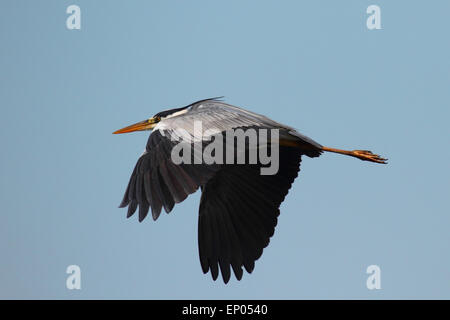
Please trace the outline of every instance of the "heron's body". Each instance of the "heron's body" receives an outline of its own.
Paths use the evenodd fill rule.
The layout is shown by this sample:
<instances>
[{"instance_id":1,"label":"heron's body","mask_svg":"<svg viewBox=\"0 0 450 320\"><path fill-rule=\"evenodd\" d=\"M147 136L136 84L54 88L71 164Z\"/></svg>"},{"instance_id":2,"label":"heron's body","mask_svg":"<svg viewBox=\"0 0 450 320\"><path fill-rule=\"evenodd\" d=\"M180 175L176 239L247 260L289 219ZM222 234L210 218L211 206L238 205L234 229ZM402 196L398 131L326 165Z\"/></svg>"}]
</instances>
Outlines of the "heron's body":
<instances>
[{"instance_id":1,"label":"heron's body","mask_svg":"<svg viewBox=\"0 0 450 320\"><path fill-rule=\"evenodd\" d=\"M346 154L365 160L382 163L386 160L366 151L347 151L324 147L290 127L274 121L264 116L222 102L215 99L208 99L197 102L185 107L158 113L150 119L117 131L116 133L153 129L148 141L144 154L138 159L120 207L128 206L128 218L138 209L140 222L144 219L150 209L155 220L159 217L162 207L168 214L175 205L200 188L202 192L199 211L198 236L200 261L204 274L210 270L214 281L220 270L225 284L229 280L232 268L237 279L241 279L244 267L249 273L253 271L255 261L260 257L274 232L280 207L300 169L301 156L317 157L324 151L328 151ZM172 149L180 139L206 145L213 141L207 134L198 136L195 132L195 121L200 121L204 130L214 128L214 132L225 133L230 130L243 129L269 130L276 129L279 133L279 170L274 175L261 175L262 162L241 164L233 163L184 163L176 164L172 161L171 154Z\"/></svg>"}]
</instances>

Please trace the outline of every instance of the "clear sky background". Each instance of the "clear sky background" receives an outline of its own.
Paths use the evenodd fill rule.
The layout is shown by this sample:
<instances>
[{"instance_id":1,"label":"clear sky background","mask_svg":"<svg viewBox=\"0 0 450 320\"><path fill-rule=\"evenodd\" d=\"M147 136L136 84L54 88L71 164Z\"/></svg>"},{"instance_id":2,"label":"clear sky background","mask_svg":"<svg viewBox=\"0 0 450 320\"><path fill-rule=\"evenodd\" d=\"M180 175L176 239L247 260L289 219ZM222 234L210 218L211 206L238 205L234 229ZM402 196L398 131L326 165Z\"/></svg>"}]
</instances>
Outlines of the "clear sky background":
<instances>
[{"instance_id":1,"label":"clear sky background","mask_svg":"<svg viewBox=\"0 0 450 320\"><path fill-rule=\"evenodd\" d=\"M255 298L268 299L393 298L450 298L449 126L450 82L449 1L383 1L379 0L325 1L14 1L0 1L0 176L0 298L55 298L60 299L123 298L150 299ZM111 135L114 130L149 117L162 110L182 106L200 99L224 95L228 103L241 106L292 126L325 146L371 150L389 158L389 165L378 165L332 154L302 161L301 173L283 204L276 231L251 275L245 274L240 283L233 278L227 285L201 273L197 245L198 192L176 206L170 215L163 214L158 221L126 219L126 210L118 207L132 170L147 141L148 133ZM73 264L81 266L82 290L66 289L66 267ZM81 30L66 29L66 8L73 3L81 7ZM373 3L381 7L381 30L366 29L366 8ZM381 290L366 289L366 268L374 263L381 268Z\"/></svg>"}]
</instances>

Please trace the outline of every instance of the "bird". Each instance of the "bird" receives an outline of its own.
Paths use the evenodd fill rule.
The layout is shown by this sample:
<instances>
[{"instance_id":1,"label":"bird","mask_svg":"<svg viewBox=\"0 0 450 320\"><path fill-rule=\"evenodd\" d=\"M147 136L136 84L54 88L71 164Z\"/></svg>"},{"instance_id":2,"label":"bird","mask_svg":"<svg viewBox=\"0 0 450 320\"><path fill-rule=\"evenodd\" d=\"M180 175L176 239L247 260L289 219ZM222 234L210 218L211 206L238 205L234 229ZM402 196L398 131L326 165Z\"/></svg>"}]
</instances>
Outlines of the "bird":
<instances>
[{"instance_id":1,"label":"bird","mask_svg":"<svg viewBox=\"0 0 450 320\"><path fill-rule=\"evenodd\" d=\"M244 268L249 274L254 270L255 261L259 259L274 233L280 213L280 207L299 173L302 156L313 158L319 157L323 152L332 152L379 164L387 164L386 159L367 150L344 150L323 146L295 129L243 108L225 103L221 97L200 100L185 106L160 112L150 118L115 131L114 134L153 130L148 139L145 150L138 160L130 177L120 208L128 207L127 218L131 217L137 210L139 223L145 219L150 210L154 220L158 219L163 208L167 214L171 212L175 204L183 201L190 195L201 189L201 195L198 219L198 250L201 268L204 274L210 272L213 280L217 279L220 273L225 284L230 280L232 270L237 280L242 280ZM260 162L252 163L212 163L198 162L174 163L171 153L183 135L193 137L195 121L200 122L205 129L215 128L215 138L232 130L245 129L264 130L278 130L278 171L274 174L261 175L261 170L264 165ZM197 139L187 140L187 144L207 146L213 139L207 136L197 135ZM248 154L252 148L245 143L244 154ZM265 144L272 143L269 138ZM261 149L261 144L255 147Z\"/></svg>"}]
</instances>

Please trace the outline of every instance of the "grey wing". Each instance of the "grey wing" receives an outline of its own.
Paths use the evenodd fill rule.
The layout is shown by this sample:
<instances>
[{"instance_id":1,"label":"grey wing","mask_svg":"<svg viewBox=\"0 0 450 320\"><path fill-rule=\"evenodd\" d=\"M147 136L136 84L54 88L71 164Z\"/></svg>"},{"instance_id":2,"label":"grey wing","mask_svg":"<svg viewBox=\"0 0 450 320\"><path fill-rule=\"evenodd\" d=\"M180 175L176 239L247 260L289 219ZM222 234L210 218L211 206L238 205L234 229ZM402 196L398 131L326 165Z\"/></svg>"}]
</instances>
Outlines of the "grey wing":
<instances>
[{"instance_id":1,"label":"grey wing","mask_svg":"<svg viewBox=\"0 0 450 320\"><path fill-rule=\"evenodd\" d=\"M194 132L201 122L202 132L208 129L211 132L224 132L230 129L252 127L261 127L271 129L280 129L280 139L295 141L301 141L315 149L321 149L321 145L310 138L300 133L291 127L272 120L264 116L250 111L215 100L208 100L197 103L191 106L189 112L178 116L162 120L155 128L163 130L168 134L170 139L175 140L186 138L195 141L196 137Z\"/></svg>"}]
</instances>

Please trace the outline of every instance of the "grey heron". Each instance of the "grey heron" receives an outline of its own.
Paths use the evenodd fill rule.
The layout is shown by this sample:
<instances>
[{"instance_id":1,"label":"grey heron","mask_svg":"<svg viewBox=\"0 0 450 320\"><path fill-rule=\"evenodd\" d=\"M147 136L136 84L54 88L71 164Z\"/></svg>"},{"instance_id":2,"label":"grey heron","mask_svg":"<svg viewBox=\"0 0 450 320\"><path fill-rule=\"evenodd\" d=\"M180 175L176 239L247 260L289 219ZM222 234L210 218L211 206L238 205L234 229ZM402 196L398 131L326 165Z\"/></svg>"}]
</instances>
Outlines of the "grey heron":
<instances>
[{"instance_id":1,"label":"grey heron","mask_svg":"<svg viewBox=\"0 0 450 320\"><path fill-rule=\"evenodd\" d=\"M261 255L274 232L280 212L279 208L287 194L300 169L301 156L305 155L312 158L320 156L324 151L342 154L377 163L386 163L383 158L366 150L357 150L349 151L325 147L288 126L274 121L262 115L225 103L217 98L198 101L183 107L160 112L150 118L114 132L115 134L146 130L153 130L148 140L144 154L139 158L130 179L120 207L128 207L127 217L131 217L138 209L139 222L145 218L150 209L155 221L160 215L162 208L169 214L175 205L200 188L202 192L200 202L198 222L198 243L200 263L204 273L211 272L212 278L216 280L220 272L225 283L229 281L232 269L237 280L241 280L244 268L249 274L253 271L255 262ZM179 137L179 129L194 137L194 121L201 121L204 128L215 128L220 132L244 128L275 129L279 131L278 144L279 167L277 174L265 175L260 174L261 163L230 164L225 162L221 163L173 163L170 153ZM201 138L201 144L208 144L212 140Z\"/></svg>"}]
</instances>

